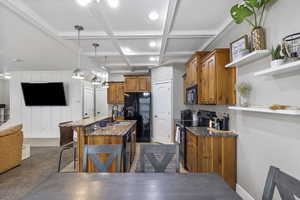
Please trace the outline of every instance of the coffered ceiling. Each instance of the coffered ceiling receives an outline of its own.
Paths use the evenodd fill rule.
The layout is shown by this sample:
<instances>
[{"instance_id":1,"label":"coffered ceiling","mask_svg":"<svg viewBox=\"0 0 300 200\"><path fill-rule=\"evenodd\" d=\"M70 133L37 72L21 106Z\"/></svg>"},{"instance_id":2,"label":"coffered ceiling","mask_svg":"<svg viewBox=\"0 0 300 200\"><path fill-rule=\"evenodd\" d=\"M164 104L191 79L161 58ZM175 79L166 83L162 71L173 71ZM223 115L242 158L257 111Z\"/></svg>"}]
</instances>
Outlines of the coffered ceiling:
<instances>
[{"instance_id":1,"label":"coffered ceiling","mask_svg":"<svg viewBox=\"0 0 300 200\"><path fill-rule=\"evenodd\" d=\"M229 13L230 7L237 1L202 0L93 0L86 6L81 6L74 0L1 0L3 8L13 13L26 22L28 26L31 26L49 37L57 43L70 51L73 56L70 63L66 64L63 68L70 68L74 67L77 47L75 25L79 24L83 26L85 30L81 34L82 42L81 40L82 53L91 63L97 66L102 66L104 63L104 57L107 56L107 66L110 71L117 71L137 69L144 69L150 67L161 65L168 65L176 63L185 63L194 51L205 49L210 42L231 23ZM55 59L61 60L69 57L60 58L59 50L51 49L53 54L46 50L50 60ZM32 47L36 46L41 51L46 47L42 44L33 42L34 38L28 37ZM96 57L92 45L95 41L100 44ZM42 64L40 60L33 56L32 61L35 65ZM149 16L151 14L155 20L151 20ZM19 57L23 57L21 52ZM24 34L30 35L30 32Z\"/></svg>"}]
</instances>

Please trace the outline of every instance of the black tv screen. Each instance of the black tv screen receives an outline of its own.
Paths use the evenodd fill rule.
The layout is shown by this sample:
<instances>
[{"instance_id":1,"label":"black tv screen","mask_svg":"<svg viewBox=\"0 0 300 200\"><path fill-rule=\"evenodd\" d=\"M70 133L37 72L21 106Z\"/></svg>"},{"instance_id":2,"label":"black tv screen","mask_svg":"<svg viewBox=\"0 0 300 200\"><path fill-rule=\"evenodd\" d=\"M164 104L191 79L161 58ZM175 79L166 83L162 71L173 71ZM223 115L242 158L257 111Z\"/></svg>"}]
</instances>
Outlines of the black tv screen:
<instances>
[{"instance_id":1,"label":"black tv screen","mask_svg":"<svg viewBox=\"0 0 300 200\"><path fill-rule=\"evenodd\" d=\"M65 95L64 86L62 82L50 82L48 83L21 83L25 104L27 106L66 106L66 100Z\"/></svg>"}]
</instances>

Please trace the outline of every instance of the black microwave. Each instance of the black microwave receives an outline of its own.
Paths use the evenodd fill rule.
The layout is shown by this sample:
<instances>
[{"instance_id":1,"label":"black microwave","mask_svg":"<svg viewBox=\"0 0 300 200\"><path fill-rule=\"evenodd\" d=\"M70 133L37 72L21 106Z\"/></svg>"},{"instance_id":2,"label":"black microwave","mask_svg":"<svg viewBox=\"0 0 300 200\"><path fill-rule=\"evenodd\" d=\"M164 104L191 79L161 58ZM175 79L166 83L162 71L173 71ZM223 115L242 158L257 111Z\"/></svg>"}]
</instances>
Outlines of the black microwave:
<instances>
[{"instance_id":1,"label":"black microwave","mask_svg":"<svg viewBox=\"0 0 300 200\"><path fill-rule=\"evenodd\" d=\"M191 105L198 104L198 89L197 85L190 87L186 89L186 103Z\"/></svg>"}]
</instances>

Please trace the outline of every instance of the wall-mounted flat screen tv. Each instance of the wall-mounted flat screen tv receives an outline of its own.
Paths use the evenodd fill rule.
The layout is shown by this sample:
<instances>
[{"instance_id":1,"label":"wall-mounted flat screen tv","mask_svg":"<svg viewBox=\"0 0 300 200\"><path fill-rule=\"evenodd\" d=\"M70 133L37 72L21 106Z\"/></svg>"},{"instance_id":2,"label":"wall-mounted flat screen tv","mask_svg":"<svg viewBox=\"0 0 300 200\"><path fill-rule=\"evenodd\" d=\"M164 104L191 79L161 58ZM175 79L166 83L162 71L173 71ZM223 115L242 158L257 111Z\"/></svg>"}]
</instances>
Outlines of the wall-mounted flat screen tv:
<instances>
[{"instance_id":1,"label":"wall-mounted flat screen tv","mask_svg":"<svg viewBox=\"0 0 300 200\"><path fill-rule=\"evenodd\" d=\"M66 100L64 88L64 86L62 82L50 82L46 83L21 83L25 104L27 106L65 106L67 105Z\"/></svg>"}]
</instances>

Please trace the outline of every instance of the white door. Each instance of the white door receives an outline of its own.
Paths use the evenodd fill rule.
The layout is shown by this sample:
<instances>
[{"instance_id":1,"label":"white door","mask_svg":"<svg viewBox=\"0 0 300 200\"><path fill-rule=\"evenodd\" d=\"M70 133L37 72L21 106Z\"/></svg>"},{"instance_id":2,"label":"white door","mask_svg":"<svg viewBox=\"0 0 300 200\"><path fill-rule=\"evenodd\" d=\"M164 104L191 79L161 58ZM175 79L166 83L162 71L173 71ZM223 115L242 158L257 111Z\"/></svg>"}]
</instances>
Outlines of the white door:
<instances>
[{"instance_id":1,"label":"white door","mask_svg":"<svg viewBox=\"0 0 300 200\"><path fill-rule=\"evenodd\" d=\"M172 123L171 111L172 109L172 83L170 82L163 82L165 83L160 83L154 84L152 89L153 105L153 141L155 142L166 143L171 143Z\"/></svg>"},{"instance_id":2,"label":"white door","mask_svg":"<svg viewBox=\"0 0 300 200\"><path fill-rule=\"evenodd\" d=\"M85 87L84 90L84 117L93 117L94 113L94 92L92 87Z\"/></svg>"},{"instance_id":3,"label":"white door","mask_svg":"<svg viewBox=\"0 0 300 200\"><path fill-rule=\"evenodd\" d=\"M101 88L96 88L96 95L95 93L96 97L96 115L99 116L99 115L102 116L106 116L108 115L108 111L107 96L107 89Z\"/></svg>"}]
</instances>

